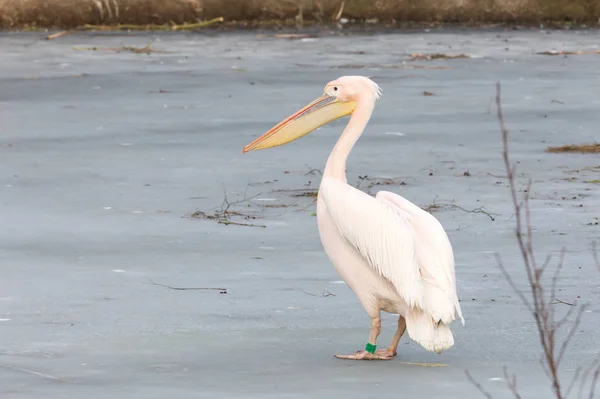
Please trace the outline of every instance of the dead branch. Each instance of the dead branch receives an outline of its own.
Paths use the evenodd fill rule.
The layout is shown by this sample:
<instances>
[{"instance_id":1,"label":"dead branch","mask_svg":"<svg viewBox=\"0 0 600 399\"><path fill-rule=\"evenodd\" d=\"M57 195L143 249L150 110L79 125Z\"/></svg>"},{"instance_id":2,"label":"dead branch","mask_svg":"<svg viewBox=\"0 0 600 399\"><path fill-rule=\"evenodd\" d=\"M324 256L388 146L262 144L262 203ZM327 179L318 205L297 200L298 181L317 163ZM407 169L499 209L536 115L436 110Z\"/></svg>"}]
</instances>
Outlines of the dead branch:
<instances>
[{"instance_id":1,"label":"dead branch","mask_svg":"<svg viewBox=\"0 0 600 399\"><path fill-rule=\"evenodd\" d=\"M64 380L52 375L39 372L32 370L14 366L12 366L4 364L0 364L0 367L4 367L4 368L16 371L20 371L29 374L52 380L67 383L71 383L71 381Z\"/></svg>"},{"instance_id":2,"label":"dead branch","mask_svg":"<svg viewBox=\"0 0 600 399\"><path fill-rule=\"evenodd\" d=\"M316 189L275 189L277 190L273 190L273 192L284 193L282 192L289 193L291 193L289 195L293 197L311 197L316 198L318 195L318 190Z\"/></svg>"},{"instance_id":3,"label":"dead branch","mask_svg":"<svg viewBox=\"0 0 600 399\"><path fill-rule=\"evenodd\" d=\"M581 367L577 367L577 369L576 369L573 377L571 382L567 388L565 392L565 397L569 398L570 393L575 385L580 375L581 371Z\"/></svg>"},{"instance_id":4,"label":"dead branch","mask_svg":"<svg viewBox=\"0 0 600 399\"><path fill-rule=\"evenodd\" d=\"M594 241L592 244L592 255L594 262L595 262L598 269L600 272L600 259L598 255L597 247L597 243Z\"/></svg>"},{"instance_id":5,"label":"dead branch","mask_svg":"<svg viewBox=\"0 0 600 399\"><path fill-rule=\"evenodd\" d=\"M261 193L257 194L251 197L247 197L248 184L245 191L242 199L234 201L229 201L226 191L224 189L224 198L220 208L212 213L208 213L199 210L191 214L190 217L198 219L213 220L219 224L266 228L266 226L252 223L238 222L230 219L233 217L240 217L246 220L252 220L257 218L257 217L238 211L231 209L232 206L239 205L246 203L249 207L251 200L263 194Z\"/></svg>"},{"instance_id":6,"label":"dead branch","mask_svg":"<svg viewBox=\"0 0 600 399\"><path fill-rule=\"evenodd\" d=\"M296 210L292 211L295 212L301 212L306 210L312 206L316 204L317 200L316 197L315 199L305 206Z\"/></svg>"},{"instance_id":7,"label":"dead branch","mask_svg":"<svg viewBox=\"0 0 600 399\"><path fill-rule=\"evenodd\" d=\"M509 389L515 398L516 399L522 399L519 393L518 392L516 379L516 375L514 374L511 376L508 372L506 367L503 367L503 372L505 381L506 381L509 388Z\"/></svg>"},{"instance_id":8,"label":"dead branch","mask_svg":"<svg viewBox=\"0 0 600 399\"><path fill-rule=\"evenodd\" d=\"M393 185L402 186L406 185L405 180L410 180L408 179L417 180L413 177L408 176L404 177L400 176L401 177L382 178L372 177L368 175L359 176L357 177L357 181L354 186L355 188L359 188L364 181L369 182L366 189L370 189L376 186L386 186Z\"/></svg>"},{"instance_id":9,"label":"dead branch","mask_svg":"<svg viewBox=\"0 0 600 399\"><path fill-rule=\"evenodd\" d=\"M600 353L595 360L586 370L583 374L580 380L579 388L578 393L578 398L581 398L585 384L592 373L592 383L590 387L589 398L593 398L598 377L598 373L600 372ZM596 367L596 370L593 368Z\"/></svg>"},{"instance_id":10,"label":"dead branch","mask_svg":"<svg viewBox=\"0 0 600 399\"><path fill-rule=\"evenodd\" d=\"M317 175L322 176L322 172L321 170L317 168L313 168L309 165L306 164L305 166L309 169L308 172L305 173L305 176L312 175Z\"/></svg>"},{"instance_id":11,"label":"dead branch","mask_svg":"<svg viewBox=\"0 0 600 399\"><path fill-rule=\"evenodd\" d=\"M555 358L556 368L560 365L568 347L571 342L574 335L577 329L580 324L582 316L587 306L583 305L578 308L574 307L569 310L577 309L577 314L573 322L571 327L568 332L566 337L563 342ZM554 333L567 321L568 321L571 315L570 310L560 321L556 323L552 332L553 337L554 339Z\"/></svg>"},{"instance_id":12,"label":"dead branch","mask_svg":"<svg viewBox=\"0 0 600 399\"><path fill-rule=\"evenodd\" d=\"M502 273L505 278L513 290L518 295L521 300L525 305L530 313L533 313L534 311L529 301L523 292L516 284L504 266L498 254L496 254L497 262Z\"/></svg>"},{"instance_id":13,"label":"dead branch","mask_svg":"<svg viewBox=\"0 0 600 399\"><path fill-rule=\"evenodd\" d=\"M292 193L293 196L299 194L297 193L303 194L301 193L311 192L315 193L316 191L316 189L276 189L272 191L278 193ZM297 195L300 196L304 196L302 195Z\"/></svg>"},{"instance_id":14,"label":"dead branch","mask_svg":"<svg viewBox=\"0 0 600 399\"><path fill-rule=\"evenodd\" d=\"M154 282L154 281L150 279L145 283L149 284L164 287L169 289L181 291L196 290L212 290L219 291L223 294L227 294L227 288L205 287L175 287L159 283Z\"/></svg>"},{"instance_id":15,"label":"dead branch","mask_svg":"<svg viewBox=\"0 0 600 399\"><path fill-rule=\"evenodd\" d=\"M494 216L498 216L497 214L493 214L487 211L482 207L475 208L470 210L457 205L453 203L441 203L437 202L437 195L432 202L432 204L422 207L422 209L430 213L432 213L437 210L444 208L444 207L461 210L467 213L478 213L483 214L489 217L491 221L495 221Z\"/></svg>"},{"instance_id":16,"label":"dead branch","mask_svg":"<svg viewBox=\"0 0 600 399\"><path fill-rule=\"evenodd\" d=\"M504 175L496 175L489 172L487 172L487 174L493 177L500 178L502 178L503 179L508 177Z\"/></svg>"},{"instance_id":17,"label":"dead branch","mask_svg":"<svg viewBox=\"0 0 600 399\"><path fill-rule=\"evenodd\" d=\"M590 390L589 399L593 399L595 391L595 388L597 384L600 374L600 366L598 366L593 376L593 377Z\"/></svg>"},{"instance_id":18,"label":"dead branch","mask_svg":"<svg viewBox=\"0 0 600 399\"><path fill-rule=\"evenodd\" d=\"M320 169L314 168L306 164L305 165L308 169L308 171L303 175L306 176L322 176L322 172ZM312 180L308 180L307 183L303 184L307 187L309 187L313 184Z\"/></svg>"},{"instance_id":19,"label":"dead branch","mask_svg":"<svg viewBox=\"0 0 600 399\"><path fill-rule=\"evenodd\" d=\"M294 287L295 289L300 291L307 295L317 297L319 296L322 297L336 296L336 294L326 291L322 292L321 295L314 294L301 289L296 287Z\"/></svg>"},{"instance_id":20,"label":"dead branch","mask_svg":"<svg viewBox=\"0 0 600 399\"><path fill-rule=\"evenodd\" d=\"M489 399L493 399L493 396L483 388L483 386L472 377L468 370L465 370L465 375L466 373L467 378L482 394L485 398Z\"/></svg>"},{"instance_id":21,"label":"dead branch","mask_svg":"<svg viewBox=\"0 0 600 399\"><path fill-rule=\"evenodd\" d=\"M469 210L454 204L448 204L448 206L461 210L468 213L479 213L483 214L487 216L492 220L490 221L495 221L495 218L489 212L485 211L483 207L473 208L475 209Z\"/></svg>"},{"instance_id":22,"label":"dead branch","mask_svg":"<svg viewBox=\"0 0 600 399\"><path fill-rule=\"evenodd\" d=\"M551 304L564 304L570 306L576 306L576 304L563 301L557 298L555 298L554 302L551 302Z\"/></svg>"},{"instance_id":23,"label":"dead branch","mask_svg":"<svg viewBox=\"0 0 600 399\"><path fill-rule=\"evenodd\" d=\"M508 130L505 124L502 109L500 84L496 83L496 95L497 117L501 131L502 143L502 155L515 217L515 235L525 270L528 287L528 295L518 286L501 261L500 256L496 254L499 268L511 287L515 291L534 319L542 352L542 366L550 380L555 399L565 399L572 389L581 372L577 371L571 383L564 389L558 373L559 367L579 325L586 306L559 300L556 295L560 272L564 264L564 247L562 250L554 272L548 294L544 279L545 273L553 259L548 255L541 265L535 255L533 243L533 227L529 202L531 190L531 179L529 179L522 200L517 197L518 191L515 178L516 168L510 161L508 143ZM596 371L593 375L590 395L592 399L600 370L600 355L584 375L580 389L595 366ZM520 399L515 376L510 376L504 367L504 373L508 388L516 399ZM561 319L556 318L554 305L559 303L571 306ZM562 342L557 338L559 330L568 323L571 324ZM489 399L490 395L484 391L481 385L468 376L470 381ZM599 268L598 256L594 242L592 255Z\"/></svg>"},{"instance_id":24,"label":"dead branch","mask_svg":"<svg viewBox=\"0 0 600 399\"><path fill-rule=\"evenodd\" d=\"M353 186L358 189L363 182L364 181L367 179L368 179L368 175L360 176L360 174L357 178L357 183Z\"/></svg>"},{"instance_id":25,"label":"dead branch","mask_svg":"<svg viewBox=\"0 0 600 399\"><path fill-rule=\"evenodd\" d=\"M517 197L517 191L515 179L515 167L510 162L508 146L508 132L504 120L501 103L501 86L497 82L496 91L496 97L497 115L502 135L503 152L502 152L513 205L515 211L516 225L515 234L524 264L532 298L531 302L525 301L535 320L541 345L544 352L543 363L551 380L553 391L557 399L564 399L558 374L558 363L555 351L556 347L555 334L557 329L554 318L554 309L547 303L544 293L542 278L547 262L542 267L538 266L533 247L532 227L529 203L529 197L531 190L531 178L529 180L523 201L519 201ZM514 283L510 285L519 292L519 297L524 298L523 293ZM507 276L507 271L502 266L503 274ZM562 267L562 257L557 267ZM523 211L525 215L525 221L523 221Z\"/></svg>"}]
</instances>

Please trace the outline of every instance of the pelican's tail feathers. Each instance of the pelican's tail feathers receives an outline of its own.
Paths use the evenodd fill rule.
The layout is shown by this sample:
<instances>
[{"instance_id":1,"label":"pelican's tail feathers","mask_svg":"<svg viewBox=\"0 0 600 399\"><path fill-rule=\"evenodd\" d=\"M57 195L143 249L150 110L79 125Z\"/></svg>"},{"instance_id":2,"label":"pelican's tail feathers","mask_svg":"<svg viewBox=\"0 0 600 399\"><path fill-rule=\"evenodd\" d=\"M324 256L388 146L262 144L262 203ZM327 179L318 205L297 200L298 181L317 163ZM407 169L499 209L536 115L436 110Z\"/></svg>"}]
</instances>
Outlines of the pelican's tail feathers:
<instances>
[{"instance_id":1,"label":"pelican's tail feathers","mask_svg":"<svg viewBox=\"0 0 600 399\"><path fill-rule=\"evenodd\" d=\"M409 337L418 343L428 351L439 353L450 348L454 345L454 340L452 332L449 325L442 322L435 322L431 316L420 309L411 309L409 313L405 316L407 326L407 330Z\"/></svg>"}]
</instances>

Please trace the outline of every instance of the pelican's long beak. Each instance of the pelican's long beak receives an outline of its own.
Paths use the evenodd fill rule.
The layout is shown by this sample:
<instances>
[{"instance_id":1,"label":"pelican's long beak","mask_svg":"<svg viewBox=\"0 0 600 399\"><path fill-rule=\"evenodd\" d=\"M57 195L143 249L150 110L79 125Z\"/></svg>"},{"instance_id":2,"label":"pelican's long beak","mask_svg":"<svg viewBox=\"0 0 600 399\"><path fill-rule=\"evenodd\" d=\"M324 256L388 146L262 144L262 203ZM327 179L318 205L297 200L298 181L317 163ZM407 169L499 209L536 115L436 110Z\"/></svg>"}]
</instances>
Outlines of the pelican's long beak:
<instances>
[{"instance_id":1,"label":"pelican's long beak","mask_svg":"<svg viewBox=\"0 0 600 399\"><path fill-rule=\"evenodd\" d=\"M283 145L295 140L310 133L321 126L331 121L348 115L352 113L356 107L356 102L352 101L346 102L340 100L335 96L331 96L326 93L284 120L243 148L243 153L255 150L265 149Z\"/></svg>"}]
</instances>

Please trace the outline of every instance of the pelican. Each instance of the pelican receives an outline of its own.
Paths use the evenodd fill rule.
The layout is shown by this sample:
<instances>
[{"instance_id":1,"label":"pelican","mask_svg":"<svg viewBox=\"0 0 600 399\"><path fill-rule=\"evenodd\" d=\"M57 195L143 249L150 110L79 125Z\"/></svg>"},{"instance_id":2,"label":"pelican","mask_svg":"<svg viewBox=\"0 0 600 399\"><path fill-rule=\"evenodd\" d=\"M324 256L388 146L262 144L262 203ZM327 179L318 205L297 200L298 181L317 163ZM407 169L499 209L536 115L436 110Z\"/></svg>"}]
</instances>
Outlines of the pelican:
<instances>
[{"instance_id":1,"label":"pelican","mask_svg":"<svg viewBox=\"0 0 600 399\"><path fill-rule=\"evenodd\" d=\"M396 356L399 342L405 332L426 350L438 354L454 345L454 338L449 325L458 318L465 324L456 290L454 256L450 241L440 222L432 215L399 195L386 191L380 191L373 197L348 184L345 173L347 158L371 117L376 101L380 98L381 90L371 79L361 76L343 76L327 84L322 95L284 120L243 148L243 153L280 146L295 140L336 119L350 115L349 121L328 157L318 192L317 203L318 230L324 250L337 272L355 294L370 318L370 332L364 349L349 355L333 355L337 358L356 360L389 360ZM397 329L387 350L377 350L377 340L381 330L381 311L398 315Z\"/></svg>"}]
</instances>

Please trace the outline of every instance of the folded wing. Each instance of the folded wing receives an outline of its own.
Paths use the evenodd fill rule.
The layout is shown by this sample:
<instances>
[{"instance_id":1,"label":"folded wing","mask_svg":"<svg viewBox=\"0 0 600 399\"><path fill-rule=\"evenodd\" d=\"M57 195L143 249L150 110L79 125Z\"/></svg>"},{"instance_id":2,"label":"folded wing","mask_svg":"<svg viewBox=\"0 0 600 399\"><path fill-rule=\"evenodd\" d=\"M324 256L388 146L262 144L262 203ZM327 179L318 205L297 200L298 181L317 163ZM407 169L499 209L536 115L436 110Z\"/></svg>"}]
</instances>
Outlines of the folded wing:
<instances>
[{"instance_id":1,"label":"folded wing","mask_svg":"<svg viewBox=\"0 0 600 399\"><path fill-rule=\"evenodd\" d=\"M329 213L340 233L364 258L369 266L394 285L397 291L410 307L417 307L429 313L434 320L449 324L457 315L463 320L456 293L454 270L454 259L451 246L445 231L435 217L403 198L393 193L384 191L379 192L375 198L341 181L326 176L322 181L319 193L327 207Z\"/></svg>"}]
</instances>

